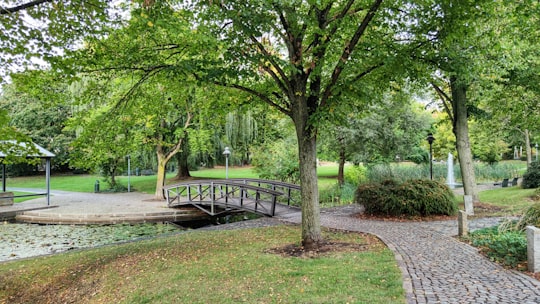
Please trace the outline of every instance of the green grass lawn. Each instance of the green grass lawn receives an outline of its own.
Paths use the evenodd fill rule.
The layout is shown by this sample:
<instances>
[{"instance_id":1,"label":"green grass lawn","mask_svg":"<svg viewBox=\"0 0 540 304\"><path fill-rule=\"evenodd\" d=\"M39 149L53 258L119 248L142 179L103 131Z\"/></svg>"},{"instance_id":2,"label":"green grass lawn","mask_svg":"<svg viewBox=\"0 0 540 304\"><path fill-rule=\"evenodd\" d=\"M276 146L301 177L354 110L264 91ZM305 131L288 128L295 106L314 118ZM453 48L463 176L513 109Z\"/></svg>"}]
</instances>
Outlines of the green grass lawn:
<instances>
[{"instance_id":1,"label":"green grass lawn","mask_svg":"<svg viewBox=\"0 0 540 304\"><path fill-rule=\"evenodd\" d=\"M50 180L51 184L51 189L56 190L83 192L94 192L95 181L100 181L100 190L106 190L106 184L101 176L95 175L53 175ZM8 178L6 182L8 188L30 188L45 189L46 185L44 176L31 176L25 177ZM156 184L156 175L149 176L129 176L130 186L137 191L145 193L154 193ZM318 168L319 184L322 188L334 185L337 181L338 164L334 165L326 165ZM190 172L193 178L216 179L225 179L225 168L219 167L210 169L202 169ZM229 167L229 178L258 178L257 174L252 167ZM117 181L127 187L128 181L128 176L118 176ZM168 180L168 184L178 182L173 179L175 174L171 173L167 175Z\"/></svg>"},{"instance_id":2,"label":"green grass lawn","mask_svg":"<svg viewBox=\"0 0 540 304\"><path fill-rule=\"evenodd\" d=\"M499 188L480 192L479 194L480 202L502 208L502 211L496 213L496 215L519 215L523 214L526 208L532 205L535 202L530 198L536 189L523 189L518 186L511 187Z\"/></svg>"},{"instance_id":3,"label":"green grass lawn","mask_svg":"<svg viewBox=\"0 0 540 304\"><path fill-rule=\"evenodd\" d=\"M278 226L265 228L228 231L197 232L158 238L151 240L86 250L0 264L0 298L11 303L238 303L406 303L400 271L396 264L393 253L379 242L370 241L360 234L339 232L325 232L326 239L343 242L369 245L361 251L334 252L314 258L303 258L277 255L268 251L298 242L300 228L293 226Z\"/></svg>"}]
</instances>

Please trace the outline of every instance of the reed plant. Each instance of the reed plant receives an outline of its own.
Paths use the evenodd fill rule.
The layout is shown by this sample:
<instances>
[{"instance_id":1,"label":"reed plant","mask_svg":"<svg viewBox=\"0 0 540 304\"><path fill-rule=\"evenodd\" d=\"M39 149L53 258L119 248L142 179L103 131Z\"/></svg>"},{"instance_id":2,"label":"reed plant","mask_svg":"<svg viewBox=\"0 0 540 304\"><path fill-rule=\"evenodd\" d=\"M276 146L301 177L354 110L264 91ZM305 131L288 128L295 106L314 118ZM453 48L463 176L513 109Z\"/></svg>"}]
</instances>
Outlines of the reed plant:
<instances>
[{"instance_id":1,"label":"reed plant","mask_svg":"<svg viewBox=\"0 0 540 304\"><path fill-rule=\"evenodd\" d=\"M429 164L395 163L388 163L384 164L368 165L367 180L370 182L380 182L391 179L401 182L414 179L426 179L430 178L430 169ZM510 178L522 176L526 169L526 164L523 162L502 162L494 164L476 163L474 164L476 180L481 183L499 181L505 178ZM447 163L441 162L433 163L433 180L446 181L448 173L448 167ZM455 181L460 182L462 178L459 165L454 165L452 169Z\"/></svg>"}]
</instances>

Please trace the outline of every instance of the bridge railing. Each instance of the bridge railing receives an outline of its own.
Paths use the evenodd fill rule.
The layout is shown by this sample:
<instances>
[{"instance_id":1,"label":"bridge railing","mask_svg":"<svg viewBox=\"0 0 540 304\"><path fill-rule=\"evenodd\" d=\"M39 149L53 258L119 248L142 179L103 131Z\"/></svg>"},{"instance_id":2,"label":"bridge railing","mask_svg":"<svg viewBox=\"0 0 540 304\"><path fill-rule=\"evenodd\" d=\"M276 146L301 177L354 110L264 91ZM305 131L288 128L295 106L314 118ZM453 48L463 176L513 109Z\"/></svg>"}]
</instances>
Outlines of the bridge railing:
<instances>
[{"instance_id":1,"label":"bridge railing","mask_svg":"<svg viewBox=\"0 0 540 304\"><path fill-rule=\"evenodd\" d=\"M298 207L301 205L301 196L300 192L301 188L299 185L282 182L278 181L258 179L244 178L236 178L232 179L228 179L228 180L249 185L255 185L258 187L269 189L283 193L283 195L277 198L279 203L285 204L289 206L293 206Z\"/></svg>"},{"instance_id":2,"label":"bridge railing","mask_svg":"<svg viewBox=\"0 0 540 304\"><path fill-rule=\"evenodd\" d=\"M252 211L258 213L274 216L275 214L276 203L278 203L278 197L282 197L284 193L280 191L267 187L258 186L237 180L232 180L196 180L167 186L164 188L168 205L170 207L181 205L192 205L212 215L217 215L215 205L225 207L225 213L227 208L238 208ZM210 207L209 211L203 207Z\"/></svg>"}]
</instances>

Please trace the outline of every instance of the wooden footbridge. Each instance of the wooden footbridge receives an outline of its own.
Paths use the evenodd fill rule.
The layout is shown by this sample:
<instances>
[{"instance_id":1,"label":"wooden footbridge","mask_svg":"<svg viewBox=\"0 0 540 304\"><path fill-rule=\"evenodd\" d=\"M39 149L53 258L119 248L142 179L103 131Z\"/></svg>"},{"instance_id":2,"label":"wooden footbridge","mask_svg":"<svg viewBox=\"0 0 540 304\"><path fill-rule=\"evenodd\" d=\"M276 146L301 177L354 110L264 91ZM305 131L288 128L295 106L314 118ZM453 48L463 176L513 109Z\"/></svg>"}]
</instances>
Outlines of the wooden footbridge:
<instances>
[{"instance_id":1,"label":"wooden footbridge","mask_svg":"<svg viewBox=\"0 0 540 304\"><path fill-rule=\"evenodd\" d=\"M274 216L299 211L300 201L300 186L293 184L275 181L258 179L225 179L223 180L194 180L171 185L164 187L166 197L169 207L194 206L212 216L217 216L235 211L247 211L267 216Z\"/></svg>"}]
</instances>

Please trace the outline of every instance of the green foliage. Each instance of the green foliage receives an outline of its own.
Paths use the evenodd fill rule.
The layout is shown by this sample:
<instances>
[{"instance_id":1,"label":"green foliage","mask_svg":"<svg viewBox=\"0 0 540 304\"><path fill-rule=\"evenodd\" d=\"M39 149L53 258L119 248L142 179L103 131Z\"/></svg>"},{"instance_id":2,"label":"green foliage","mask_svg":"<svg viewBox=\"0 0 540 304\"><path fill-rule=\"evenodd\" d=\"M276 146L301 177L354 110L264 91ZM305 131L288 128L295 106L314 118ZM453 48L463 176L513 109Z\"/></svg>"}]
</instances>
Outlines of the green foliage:
<instances>
[{"instance_id":1,"label":"green foliage","mask_svg":"<svg viewBox=\"0 0 540 304\"><path fill-rule=\"evenodd\" d=\"M429 164L394 163L388 163L384 164L376 164L368 166L367 178L371 182L380 182L388 179L392 179L402 181L413 179L420 179L429 177ZM496 164L474 163L475 173L478 181L487 182L499 181L505 178L509 178L520 175L520 173L524 168L524 163L506 162L494 163ZM433 175L435 180L444 180L447 175L447 164L438 162L433 164ZM454 165L454 175L457 180L461 180L461 174L459 165Z\"/></svg>"},{"instance_id":2,"label":"green foliage","mask_svg":"<svg viewBox=\"0 0 540 304\"><path fill-rule=\"evenodd\" d=\"M0 21L0 64L3 68L0 72L0 83L5 81L4 75L11 70L19 70L23 67L43 68L43 60L54 61L54 57L60 53L66 54L76 45L80 45L82 40L86 37L94 35L99 36L104 36L108 26L123 20L120 16L125 5L108 1L94 0L82 1L74 0L58 1L15 1L10 0L1 2ZM29 6L22 6L23 2L28 2ZM8 9L15 9L9 14Z\"/></svg>"},{"instance_id":3,"label":"green foliage","mask_svg":"<svg viewBox=\"0 0 540 304\"><path fill-rule=\"evenodd\" d=\"M299 175L298 150L294 141L294 137L288 137L287 139L281 140L275 142L269 143L255 149L252 154L252 164L260 178L294 183L298 183L300 178Z\"/></svg>"},{"instance_id":4,"label":"green foliage","mask_svg":"<svg viewBox=\"0 0 540 304\"><path fill-rule=\"evenodd\" d=\"M322 207L330 207L343 205L350 204L354 201L354 197L357 184L346 183L341 186L337 183L336 183L331 187L320 190L319 200Z\"/></svg>"},{"instance_id":5,"label":"green foliage","mask_svg":"<svg viewBox=\"0 0 540 304\"><path fill-rule=\"evenodd\" d=\"M412 149L412 153L407 156L406 159L413 162L417 164L429 163L429 152L419 147L415 147Z\"/></svg>"},{"instance_id":6,"label":"green foliage","mask_svg":"<svg viewBox=\"0 0 540 304\"><path fill-rule=\"evenodd\" d=\"M349 166L345 168L344 177L345 183L347 183L353 185L358 185L367 180L367 168L361 165L355 165L353 166Z\"/></svg>"},{"instance_id":7,"label":"green foliage","mask_svg":"<svg viewBox=\"0 0 540 304\"><path fill-rule=\"evenodd\" d=\"M540 227L540 203L536 203L531 206L527 208L527 209L520 219L517 223L516 226L516 230L524 231L525 230L527 226L533 226Z\"/></svg>"},{"instance_id":8,"label":"green foliage","mask_svg":"<svg viewBox=\"0 0 540 304\"><path fill-rule=\"evenodd\" d=\"M70 95L67 91L67 82L55 78L51 72L41 71L29 71L12 75L12 83L3 87L3 91L0 97L0 107L8 111L10 124L20 132L28 136L35 143L56 154L51 163L52 169L58 171L68 170L68 163L70 156L69 145L75 136L74 132L64 131L66 121L71 117L72 108L69 104ZM18 171L23 171L24 167L20 167Z\"/></svg>"},{"instance_id":9,"label":"green foliage","mask_svg":"<svg viewBox=\"0 0 540 304\"><path fill-rule=\"evenodd\" d=\"M442 215L454 215L457 211L457 206L454 201L454 196L450 189L445 185L436 181L424 180L411 180L399 183L393 180L388 180L381 183L373 183L360 185L356 191L355 199L355 203L364 205L367 214L398 216L419 216Z\"/></svg>"},{"instance_id":10,"label":"green foliage","mask_svg":"<svg viewBox=\"0 0 540 304\"><path fill-rule=\"evenodd\" d=\"M531 196L532 199L536 201L539 201L540 199L540 188L537 188Z\"/></svg>"},{"instance_id":11,"label":"green foliage","mask_svg":"<svg viewBox=\"0 0 540 304\"><path fill-rule=\"evenodd\" d=\"M467 238L473 246L480 247L485 254L492 260L507 266L515 267L527 261L527 241L524 232L520 231L507 231L501 232L498 227L491 227L472 232Z\"/></svg>"},{"instance_id":12,"label":"green foliage","mask_svg":"<svg viewBox=\"0 0 540 304\"><path fill-rule=\"evenodd\" d=\"M429 177L429 166L425 164L418 165L404 164L394 164L385 163L381 164L377 164L368 166L367 178L371 182L381 182L388 180L404 181L414 179L420 179ZM435 179L441 178L446 175L446 170L443 166L435 165L434 163L433 170Z\"/></svg>"},{"instance_id":13,"label":"green foliage","mask_svg":"<svg viewBox=\"0 0 540 304\"><path fill-rule=\"evenodd\" d=\"M522 187L525 189L537 188L540 187L540 162L535 161L530 164L526 172L523 176Z\"/></svg>"}]
</instances>

